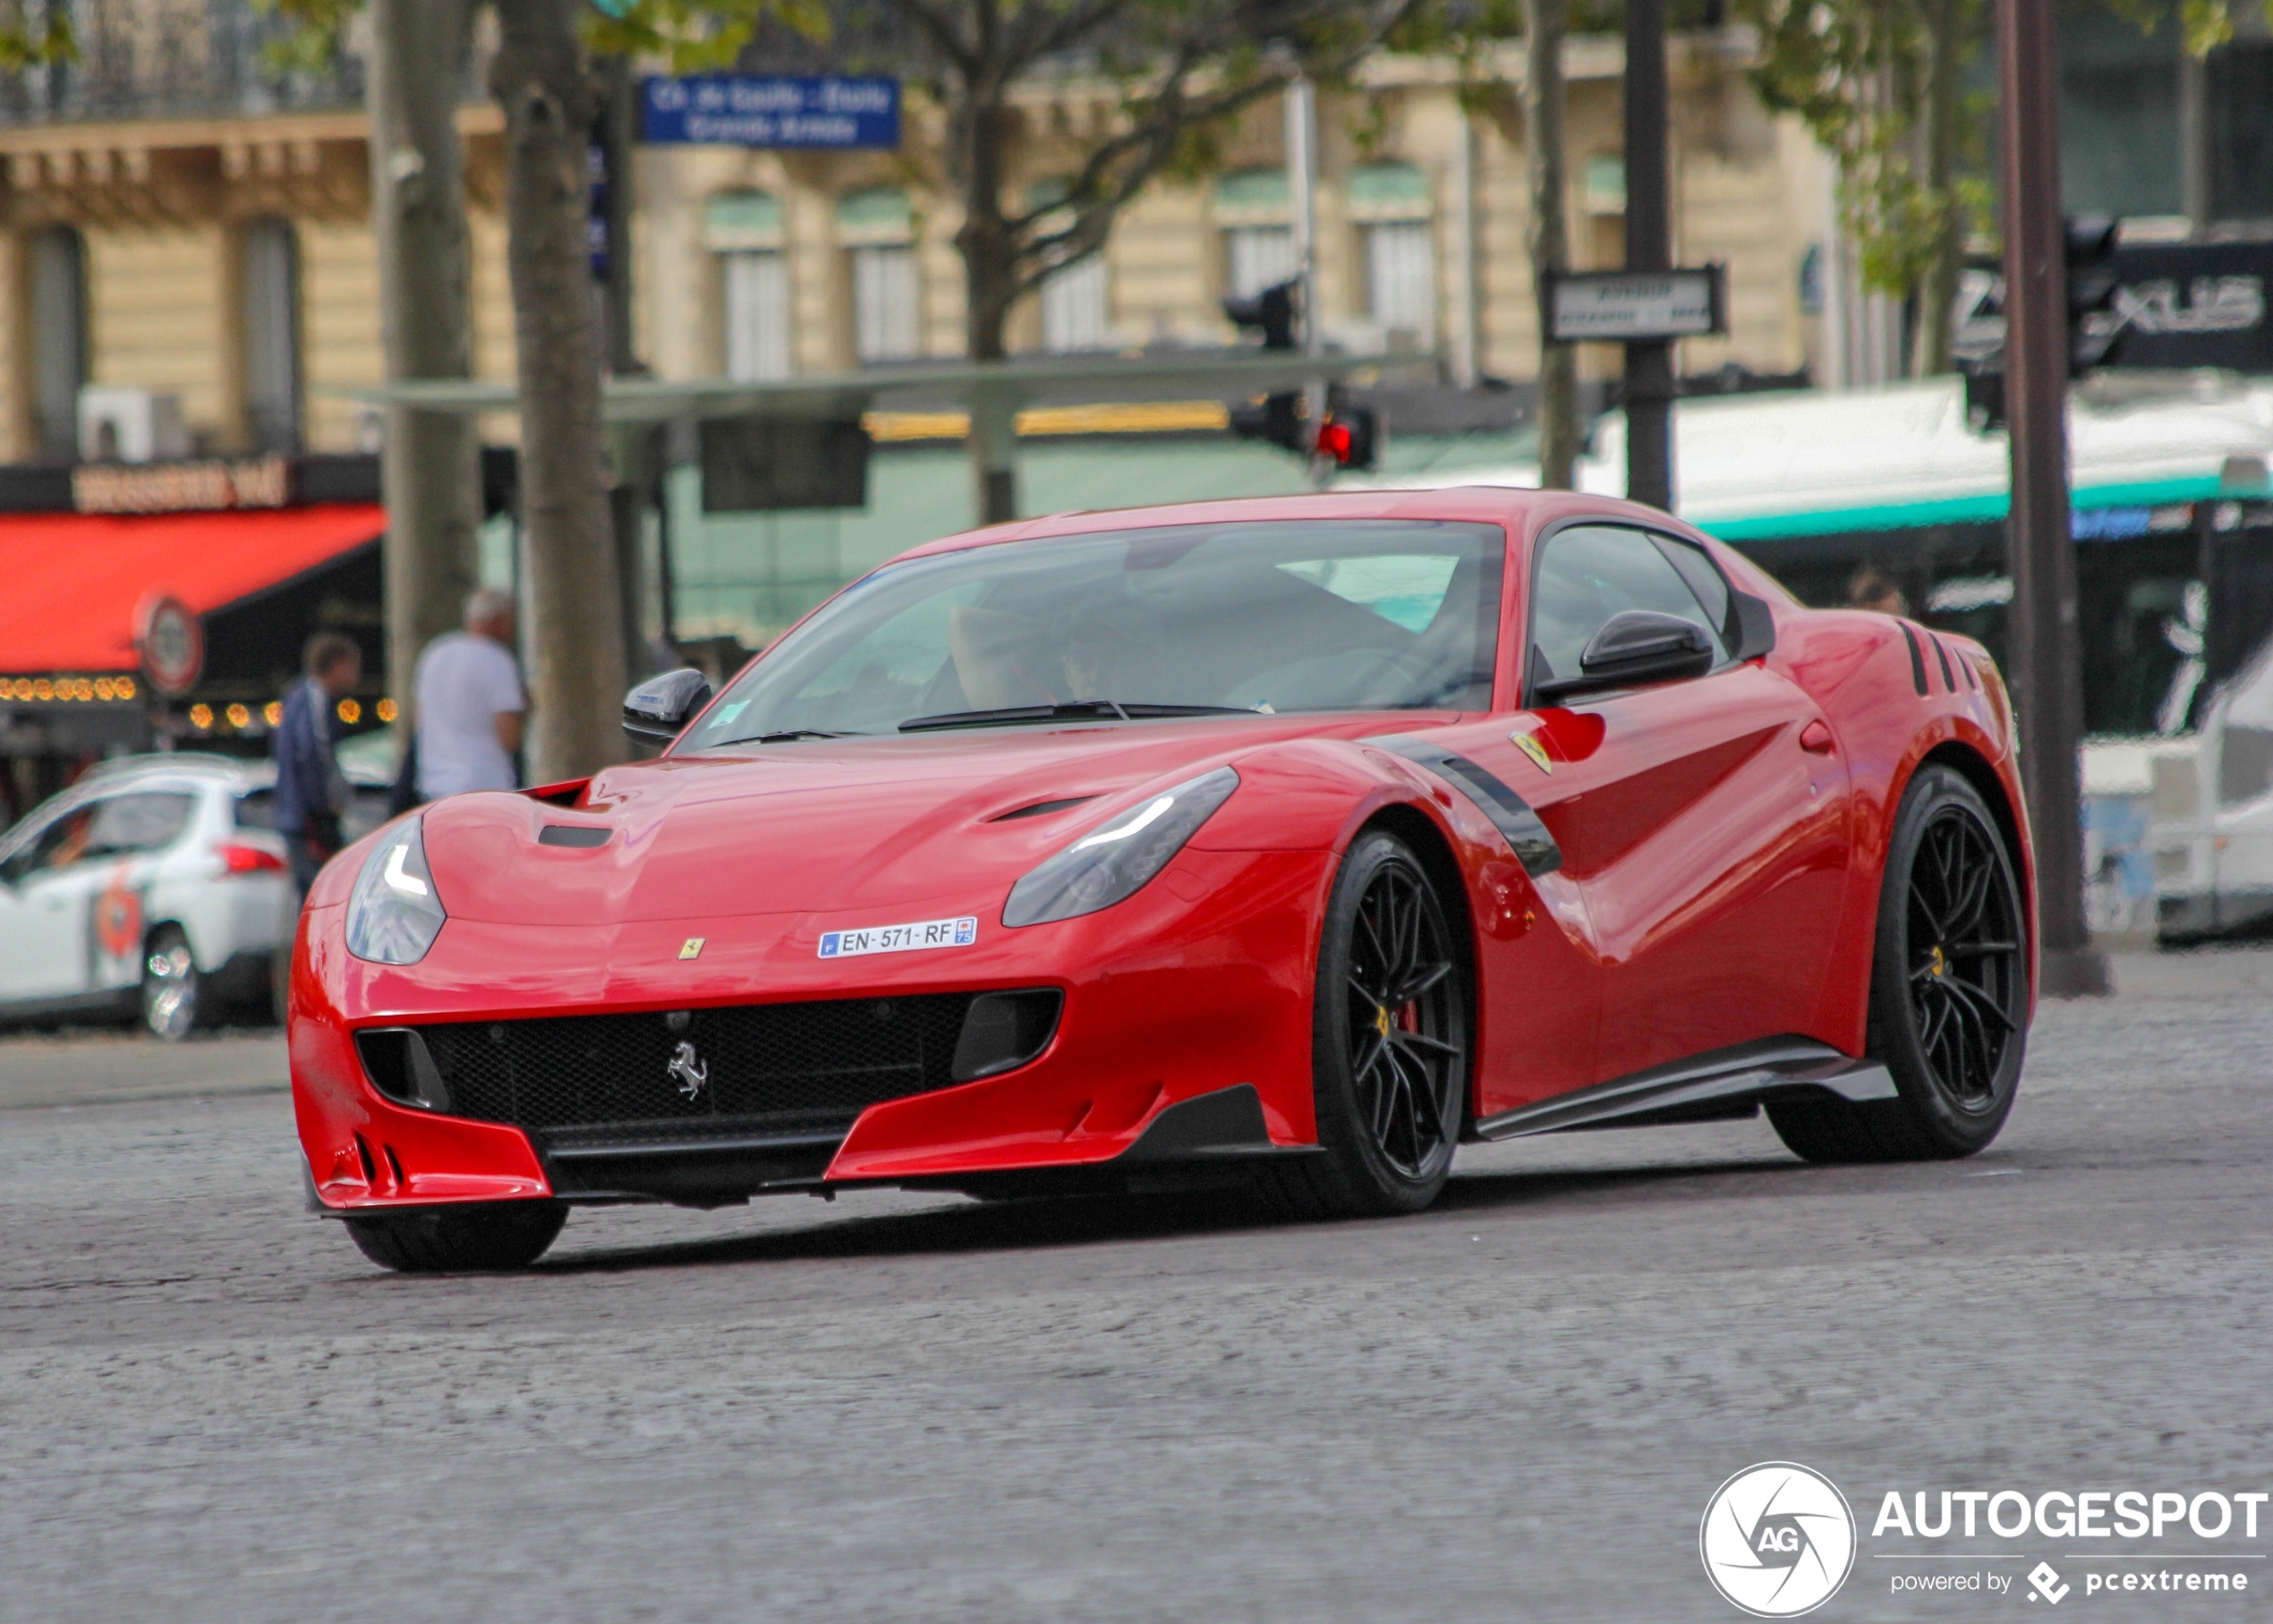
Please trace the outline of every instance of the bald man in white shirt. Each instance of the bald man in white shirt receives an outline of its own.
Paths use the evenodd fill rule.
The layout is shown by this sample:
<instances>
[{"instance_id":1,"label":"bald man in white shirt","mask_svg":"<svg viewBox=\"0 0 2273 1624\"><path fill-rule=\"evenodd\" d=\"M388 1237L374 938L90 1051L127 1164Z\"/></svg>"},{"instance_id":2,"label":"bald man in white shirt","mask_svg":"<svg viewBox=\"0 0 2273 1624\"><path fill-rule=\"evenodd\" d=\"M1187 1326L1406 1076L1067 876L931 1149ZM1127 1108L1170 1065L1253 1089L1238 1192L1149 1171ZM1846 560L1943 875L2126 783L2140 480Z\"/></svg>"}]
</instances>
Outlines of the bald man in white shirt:
<instances>
[{"instance_id":1,"label":"bald man in white shirt","mask_svg":"<svg viewBox=\"0 0 2273 1624\"><path fill-rule=\"evenodd\" d=\"M419 793L424 800L478 789L517 788L515 754L522 745L528 704L514 655L515 608L508 594L483 588L466 600L464 630L435 639L420 656L415 680Z\"/></svg>"}]
</instances>

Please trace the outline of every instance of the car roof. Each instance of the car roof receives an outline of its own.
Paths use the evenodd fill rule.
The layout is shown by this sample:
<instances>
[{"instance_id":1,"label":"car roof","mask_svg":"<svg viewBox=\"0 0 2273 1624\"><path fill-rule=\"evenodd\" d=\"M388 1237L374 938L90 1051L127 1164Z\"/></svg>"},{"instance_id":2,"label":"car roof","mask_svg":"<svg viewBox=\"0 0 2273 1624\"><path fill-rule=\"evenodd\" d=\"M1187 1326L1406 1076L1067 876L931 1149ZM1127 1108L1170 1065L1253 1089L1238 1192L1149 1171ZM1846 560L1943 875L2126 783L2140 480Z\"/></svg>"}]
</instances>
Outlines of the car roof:
<instances>
[{"instance_id":1,"label":"car roof","mask_svg":"<svg viewBox=\"0 0 2273 1624\"><path fill-rule=\"evenodd\" d=\"M108 786L124 780L149 777L224 778L240 787L274 781L274 765L264 759L232 757L208 752L171 752L113 758L98 763L70 787L73 790Z\"/></svg>"},{"instance_id":2,"label":"car roof","mask_svg":"<svg viewBox=\"0 0 2273 1624\"><path fill-rule=\"evenodd\" d=\"M1550 520L1579 515L1626 520L1690 534L1690 526L1660 510L1606 496L1496 486L1456 486L1422 490L1380 489L1206 500L1126 509L1071 511L958 533L912 548L896 557L892 562L983 546L1136 529L1245 522L1335 519L1390 519L1483 522L1502 524L1519 533Z\"/></svg>"}]
</instances>

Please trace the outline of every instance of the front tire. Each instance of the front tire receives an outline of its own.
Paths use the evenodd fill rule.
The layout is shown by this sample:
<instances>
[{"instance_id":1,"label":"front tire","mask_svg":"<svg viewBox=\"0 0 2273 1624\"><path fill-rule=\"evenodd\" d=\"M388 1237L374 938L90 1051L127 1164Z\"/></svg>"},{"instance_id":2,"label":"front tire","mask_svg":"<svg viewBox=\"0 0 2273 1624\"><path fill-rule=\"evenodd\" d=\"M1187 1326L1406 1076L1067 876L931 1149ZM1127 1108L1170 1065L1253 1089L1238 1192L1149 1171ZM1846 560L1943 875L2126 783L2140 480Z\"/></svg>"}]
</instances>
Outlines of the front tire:
<instances>
[{"instance_id":1,"label":"front tire","mask_svg":"<svg viewBox=\"0 0 2273 1624\"><path fill-rule=\"evenodd\" d=\"M369 1259L396 1272L415 1273L508 1271L528 1266L545 1252L562 1229L568 1213L565 1204L549 1201L517 1201L487 1205L345 1220L350 1237Z\"/></svg>"},{"instance_id":2,"label":"front tire","mask_svg":"<svg viewBox=\"0 0 2273 1624\"><path fill-rule=\"evenodd\" d=\"M200 1022L201 998L200 977L184 933L177 926L166 925L153 932L146 948L141 985L142 1022L146 1030L162 1041L175 1042L186 1036Z\"/></svg>"},{"instance_id":3,"label":"front tire","mask_svg":"<svg viewBox=\"0 0 2273 1624\"><path fill-rule=\"evenodd\" d=\"M1426 870L1409 847L1391 834L1376 831L1361 836L1344 858L1325 911L1314 1008L1314 1090L1321 1153L1289 1159L1264 1170L1264 1195L1284 1215L1309 1220L1410 1213L1432 1204L1449 1177L1468 1088L1469 977L1444 908Z\"/></svg>"},{"instance_id":4,"label":"front tire","mask_svg":"<svg viewBox=\"0 0 2273 1624\"><path fill-rule=\"evenodd\" d=\"M2023 909L2012 856L1985 802L1971 783L1949 767L1928 766L1914 777L1897 813L1883 883L1874 954L1868 1051L1888 1067L1900 1097L1861 1104L1837 1101L1772 1103L1766 1112L1785 1145L1810 1162L1875 1162L1962 1158L1992 1143L2012 1110L2024 1057L2028 1001Z\"/></svg>"}]
</instances>

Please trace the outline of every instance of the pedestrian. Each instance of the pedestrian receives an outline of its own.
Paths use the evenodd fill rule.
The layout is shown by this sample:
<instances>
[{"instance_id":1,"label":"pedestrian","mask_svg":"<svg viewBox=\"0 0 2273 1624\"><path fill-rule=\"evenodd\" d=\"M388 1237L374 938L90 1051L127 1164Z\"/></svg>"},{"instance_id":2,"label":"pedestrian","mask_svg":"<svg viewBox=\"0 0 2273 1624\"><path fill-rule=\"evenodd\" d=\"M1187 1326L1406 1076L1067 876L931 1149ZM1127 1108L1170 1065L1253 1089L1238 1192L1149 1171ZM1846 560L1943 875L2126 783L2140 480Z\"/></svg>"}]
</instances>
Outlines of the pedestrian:
<instances>
[{"instance_id":1,"label":"pedestrian","mask_svg":"<svg viewBox=\"0 0 2273 1624\"><path fill-rule=\"evenodd\" d=\"M500 591L483 588L466 599L464 631L437 637L420 656L415 676L417 790L425 801L476 789L511 790L518 786L515 756L523 743L527 701L514 656L515 613L512 598Z\"/></svg>"},{"instance_id":2,"label":"pedestrian","mask_svg":"<svg viewBox=\"0 0 2273 1624\"><path fill-rule=\"evenodd\" d=\"M1891 576L1875 565L1866 565L1852 576L1848 586L1848 607L1902 617L1909 616L1909 606L1906 597L1898 584Z\"/></svg>"},{"instance_id":3,"label":"pedestrian","mask_svg":"<svg viewBox=\"0 0 2273 1624\"><path fill-rule=\"evenodd\" d=\"M287 693L271 744L277 769L273 826L285 838L294 880L303 897L321 866L345 845L341 821L348 804L348 790L334 751L343 734L336 706L361 679L362 660L357 643L337 631L319 632L308 641L303 652L303 677Z\"/></svg>"}]
</instances>

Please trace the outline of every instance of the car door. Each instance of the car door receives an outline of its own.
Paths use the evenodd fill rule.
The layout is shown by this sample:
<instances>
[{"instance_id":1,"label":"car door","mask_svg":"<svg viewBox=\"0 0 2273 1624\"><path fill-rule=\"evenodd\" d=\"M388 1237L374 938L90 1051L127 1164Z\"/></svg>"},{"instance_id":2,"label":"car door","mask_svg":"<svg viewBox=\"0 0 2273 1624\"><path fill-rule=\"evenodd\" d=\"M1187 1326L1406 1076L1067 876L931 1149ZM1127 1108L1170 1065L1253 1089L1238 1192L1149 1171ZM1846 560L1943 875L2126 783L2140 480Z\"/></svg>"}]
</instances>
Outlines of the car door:
<instances>
[{"instance_id":1,"label":"car door","mask_svg":"<svg viewBox=\"0 0 2273 1624\"><path fill-rule=\"evenodd\" d=\"M96 818L96 803L87 803L55 812L19 843L0 867L0 996L6 1002L41 1001L76 995L89 990L88 910L90 899L82 866Z\"/></svg>"},{"instance_id":2,"label":"car door","mask_svg":"<svg viewBox=\"0 0 2273 1624\"><path fill-rule=\"evenodd\" d=\"M1847 777L1818 707L1796 686L1758 659L1739 659L1742 621L1732 590L1701 547L1632 526L1590 522L1551 531L1534 549L1523 688L1527 705L1505 736L1478 749L1532 803L1561 848L1562 873L1581 895L1601 970L1596 1076L1604 1080L1737 1043L1810 1029L1840 915L1847 861ZM1579 654L1611 616L1630 608L1680 616L1703 627L1713 646L1712 669L1682 680L1535 701L1555 683L1579 676Z\"/></svg>"},{"instance_id":3,"label":"car door","mask_svg":"<svg viewBox=\"0 0 2273 1624\"><path fill-rule=\"evenodd\" d=\"M79 881L87 894L85 945L89 990L128 988L141 980L144 935L151 920L152 892L172 852L182 846L200 807L199 796L186 790L155 788L110 795L98 801ZM175 891L175 905L184 904L214 883L209 874ZM192 926L192 946L198 940L191 906L176 906L169 914Z\"/></svg>"}]
</instances>

